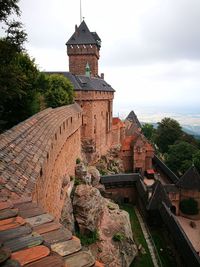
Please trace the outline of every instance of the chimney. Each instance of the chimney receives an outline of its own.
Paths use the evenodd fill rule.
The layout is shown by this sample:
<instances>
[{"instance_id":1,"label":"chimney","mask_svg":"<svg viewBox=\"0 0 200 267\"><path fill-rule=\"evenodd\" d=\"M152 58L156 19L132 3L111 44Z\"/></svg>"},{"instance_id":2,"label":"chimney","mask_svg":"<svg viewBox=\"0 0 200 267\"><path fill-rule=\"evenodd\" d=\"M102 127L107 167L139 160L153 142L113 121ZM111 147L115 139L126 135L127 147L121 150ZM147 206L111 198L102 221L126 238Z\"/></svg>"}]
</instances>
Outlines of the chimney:
<instances>
[{"instance_id":1,"label":"chimney","mask_svg":"<svg viewBox=\"0 0 200 267\"><path fill-rule=\"evenodd\" d=\"M101 73L101 79L105 80L104 79L104 73Z\"/></svg>"},{"instance_id":2,"label":"chimney","mask_svg":"<svg viewBox=\"0 0 200 267\"><path fill-rule=\"evenodd\" d=\"M77 37L78 35L78 28L76 24L75 26L75 31Z\"/></svg>"}]
</instances>

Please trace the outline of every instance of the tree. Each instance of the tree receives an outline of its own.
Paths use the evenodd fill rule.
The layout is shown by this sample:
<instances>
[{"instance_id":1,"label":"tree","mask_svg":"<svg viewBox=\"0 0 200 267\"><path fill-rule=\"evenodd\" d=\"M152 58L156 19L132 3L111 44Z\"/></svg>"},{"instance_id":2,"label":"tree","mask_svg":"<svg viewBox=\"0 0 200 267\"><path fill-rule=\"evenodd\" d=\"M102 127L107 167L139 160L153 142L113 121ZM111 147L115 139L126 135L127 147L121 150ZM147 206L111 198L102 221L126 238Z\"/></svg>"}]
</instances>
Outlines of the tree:
<instances>
[{"instance_id":1,"label":"tree","mask_svg":"<svg viewBox=\"0 0 200 267\"><path fill-rule=\"evenodd\" d=\"M197 168L200 174L200 150L199 150L194 154L193 155L193 162L196 168Z\"/></svg>"},{"instance_id":2,"label":"tree","mask_svg":"<svg viewBox=\"0 0 200 267\"><path fill-rule=\"evenodd\" d=\"M66 105L73 103L74 99L74 92L72 84L71 84L67 78L62 75L57 74L53 74L48 76L48 89L46 93L45 94L46 103L48 107L53 107L53 108L61 106Z\"/></svg>"},{"instance_id":3,"label":"tree","mask_svg":"<svg viewBox=\"0 0 200 267\"><path fill-rule=\"evenodd\" d=\"M0 0L0 21L2 21L6 22L9 16L15 14L19 16L20 14L20 10L18 5L19 1L20 0Z\"/></svg>"},{"instance_id":4,"label":"tree","mask_svg":"<svg viewBox=\"0 0 200 267\"><path fill-rule=\"evenodd\" d=\"M37 78L39 73L35 65L34 61L30 59L28 55L24 52L19 52L13 51L12 44L4 40L0 40L0 61L4 63L0 69L0 84L1 88L0 93L0 131L7 129L30 116L39 110L39 100Z\"/></svg>"},{"instance_id":5,"label":"tree","mask_svg":"<svg viewBox=\"0 0 200 267\"><path fill-rule=\"evenodd\" d=\"M166 153L168 150L170 145L172 145L181 137L182 133L181 127L179 123L175 120L170 118L164 118L159 124L158 122L158 127L156 133L155 142L157 145L161 153Z\"/></svg>"},{"instance_id":6,"label":"tree","mask_svg":"<svg viewBox=\"0 0 200 267\"><path fill-rule=\"evenodd\" d=\"M183 199L180 203L180 208L181 212L182 212L189 215L194 215L198 214L198 203L195 199L191 198L187 198L189 199Z\"/></svg>"},{"instance_id":7,"label":"tree","mask_svg":"<svg viewBox=\"0 0 200 267\"><path fill-rule=\"evenodd\" d=\"M142 125L142 131L145 137L149 140L153 142L154 138L155 130L152 124L148 123L144 123L146 124Z\"/></svg>"},{"instance_id":8,"label":"tree","mask_svg":"<svg viewBox=\"0 0 200 267\"><path fill-rule=\"evenodd\" d=\"M173 145L169 146L169 149L167 155L166 153L166 158L165 162L168 167L178 175L180 175L184 174L187 169L192 165L192 161L193 155L197 152L197 148L194 146L188 143L183 141L179 141Z\"/></svg>"}]
</instances>

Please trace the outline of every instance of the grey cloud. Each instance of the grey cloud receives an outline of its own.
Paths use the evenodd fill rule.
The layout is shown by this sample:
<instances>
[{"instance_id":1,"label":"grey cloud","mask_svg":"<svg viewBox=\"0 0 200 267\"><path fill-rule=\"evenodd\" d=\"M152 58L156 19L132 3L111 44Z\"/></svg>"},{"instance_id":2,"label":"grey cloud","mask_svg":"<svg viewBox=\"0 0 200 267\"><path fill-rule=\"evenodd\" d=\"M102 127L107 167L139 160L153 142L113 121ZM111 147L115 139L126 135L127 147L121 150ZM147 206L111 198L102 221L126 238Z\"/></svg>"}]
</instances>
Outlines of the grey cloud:
<instances>
[{"instance_id":1,"label":"grey cloud","mask_svg":"<svg viewBox=\"0 0 200 267\"><path fill-rule=\"evenodd\" d=\"M200 18L199 14L200 8L200 1L196 0L170 0L166 1L159 1L155 9L151 10L152 13L144 15L141 19L139 25L139 35L134 36L130 29L130 34L129 38L123 39L119 38L117 45L113 48L112 55L108 55L105 59L105 64L112 62L112 64L123 64L127 65L153 63L160 61L193 60L200 59Z\"/></svg>"}]
</instances>

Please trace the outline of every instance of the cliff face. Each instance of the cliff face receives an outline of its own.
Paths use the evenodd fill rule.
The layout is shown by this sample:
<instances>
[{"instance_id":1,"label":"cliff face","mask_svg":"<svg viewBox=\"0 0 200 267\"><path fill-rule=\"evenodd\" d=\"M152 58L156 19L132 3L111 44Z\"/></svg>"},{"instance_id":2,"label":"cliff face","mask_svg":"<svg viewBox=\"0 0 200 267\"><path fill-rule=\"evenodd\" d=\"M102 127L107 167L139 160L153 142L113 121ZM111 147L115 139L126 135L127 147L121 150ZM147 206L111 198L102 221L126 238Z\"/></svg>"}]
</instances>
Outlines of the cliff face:
<instances>
[{"instance_id":1,"label":"cliff face","mask_svg":"<svg viewBox=\"0 0 200 267\"><path fill-rule=\"evenodd\" d=\"M128 267L136 255L138 251L134 242L128 213L119 209L119 206L109 200L102 197L98 189L93 187L89 185L82 184L77 186L74 195L73 202L73 206L75 219L77 223L81 233L87 237L88 234L96 231L98 234L98 240L94 243L88 246L93 254L97 259L105 264L105 266L112 267L117 267L126 266Z\"/></svg>"}]
</instances>

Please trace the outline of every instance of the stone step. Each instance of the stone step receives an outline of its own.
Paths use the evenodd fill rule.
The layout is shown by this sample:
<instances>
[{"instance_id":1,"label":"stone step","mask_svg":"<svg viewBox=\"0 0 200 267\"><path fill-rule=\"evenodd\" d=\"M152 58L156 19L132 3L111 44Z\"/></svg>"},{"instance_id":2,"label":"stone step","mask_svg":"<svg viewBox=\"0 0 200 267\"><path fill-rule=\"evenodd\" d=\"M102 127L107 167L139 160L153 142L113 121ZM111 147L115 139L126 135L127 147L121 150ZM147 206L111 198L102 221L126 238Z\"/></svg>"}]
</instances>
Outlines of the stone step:
<instances>
[{"instance_id":1,"label":"stone step","mask_svg":"<svg viewBox=\"0 0 200 267\"><path fill-rule=\"evenodd\" d=\"M64 267L64 262L63 258L58 256L52 255L47 257L46 257L42 259L26 265L26 267Z\"/></svg>"},{"instance_id":2,"label":"stone step","mask_svg":"<svg viewBox=\"0 0 200 267\"><path fill-rule=\"evenodd\" d=\"M82 251L76 253L71 255L64 258L65 264L66 267L90 267L94 265L95 264L95 260L93 256L92 256L90 252Z\"/></svg>"},{"instance_id":3,"label":"stone step","mask_svg":"<svg viewBox=\"0 0 200 267\"><path fill-rule=\"evenodd\" d=\"M56 243L52 245L51 246L51 250L57 253L61 256L63 257L72 254L81 250L81 244L79 239L75 237L71 238L73 239L63 242Z\"/></svg>"},{"instance_id":4,"label":"stone step","mask_svg":"<svg viewBox=\"0 0 200 267\"><path fill-rule=\"evenodd\" d=\"M0 232L0 242L4 242L9 240L12 239L23 236L24 235L30 234L32 232L32 228L30 226L26 225L27 226L21 226L16 228L3 231Z\"/></svg>"},{"instance_id":5,"label":"stone step","mask_svg":"<svg viewBox=\"0 0 200 267\"><path fill-rule=\"evenodd\" d=\"M59 242L70 240L72 237L72 233L68 230L64 228L60 228L60 229L49 232L41 235L43 238L46 244L49 245Z\"/></svg>"},{"instance_id":6,"label":"stone step","mask_svg":"<svg viewBox=\"0 0 200 267\"><path fill-rule=\"evenodd\" d=\"M48 256L50 254L50 250L45 246L41 245L39 246L38 246L30 248L16 252L12 253L11 258L17 260L23 266L29 263L31 263L38 260Z\"/></svg>"},{"instance_id":7,"label":"stone step","mask_svg":"<svg viewBox=\"0 0 200 267\"><path fill-rule=\"evenodd\" d=\"M53 216L49 214L41 214L43 215L34 216L36 217L27 218L26 221L27 222L33 227L46 223L51 222L54 220L54 216Z\"/></svg>"},{"instance_id":8,"label":"stone step","mask_svg":"<svg viewBox=\"0 0 200 267\"><path fill-rule=\"evenodd\" d=\"M0 221L0 231L8 230L9 229L13 229L23 225L27 222L22 218L18 216L16 217L15 217L3 220Z\"/></svg>"},{"instance_id":9,"label":"stone step","mask_svg":"<svg viewBox=\"0 0 200 267\"><path fill-rule=\"evenodd\" d=\"M22 237L11 240L4 242L4 246L7 247L13 252L23 249L32 247L40 245L43 241L43 240L42 236L38 235L32 236L34 235L29 235Z\"/></svg>"},{"instance_id":10,"label":"stone step","mask_svg":"<svg viewBox=\"0 0 200 267\"><path fill-rule=\"evenodd\" d=\"M1 210L0 213L0 220L2 220L14 217L18 215L18 209L4 209L6 210Z\"/></svg>"},{"instance_id":11,"label":"stone step","mask_svg":"<svg viewBox=\"0 0 200 267\"><path fill-rule=\"evenodd\" d=\"M39 225L33 228L33 231L37 232L38 234L42 234L50 232L58 229L61 228L62 225L59 223L53 222L49 222L51 223L47 223L40 225Z\"/></svg>"}]
</instances>

